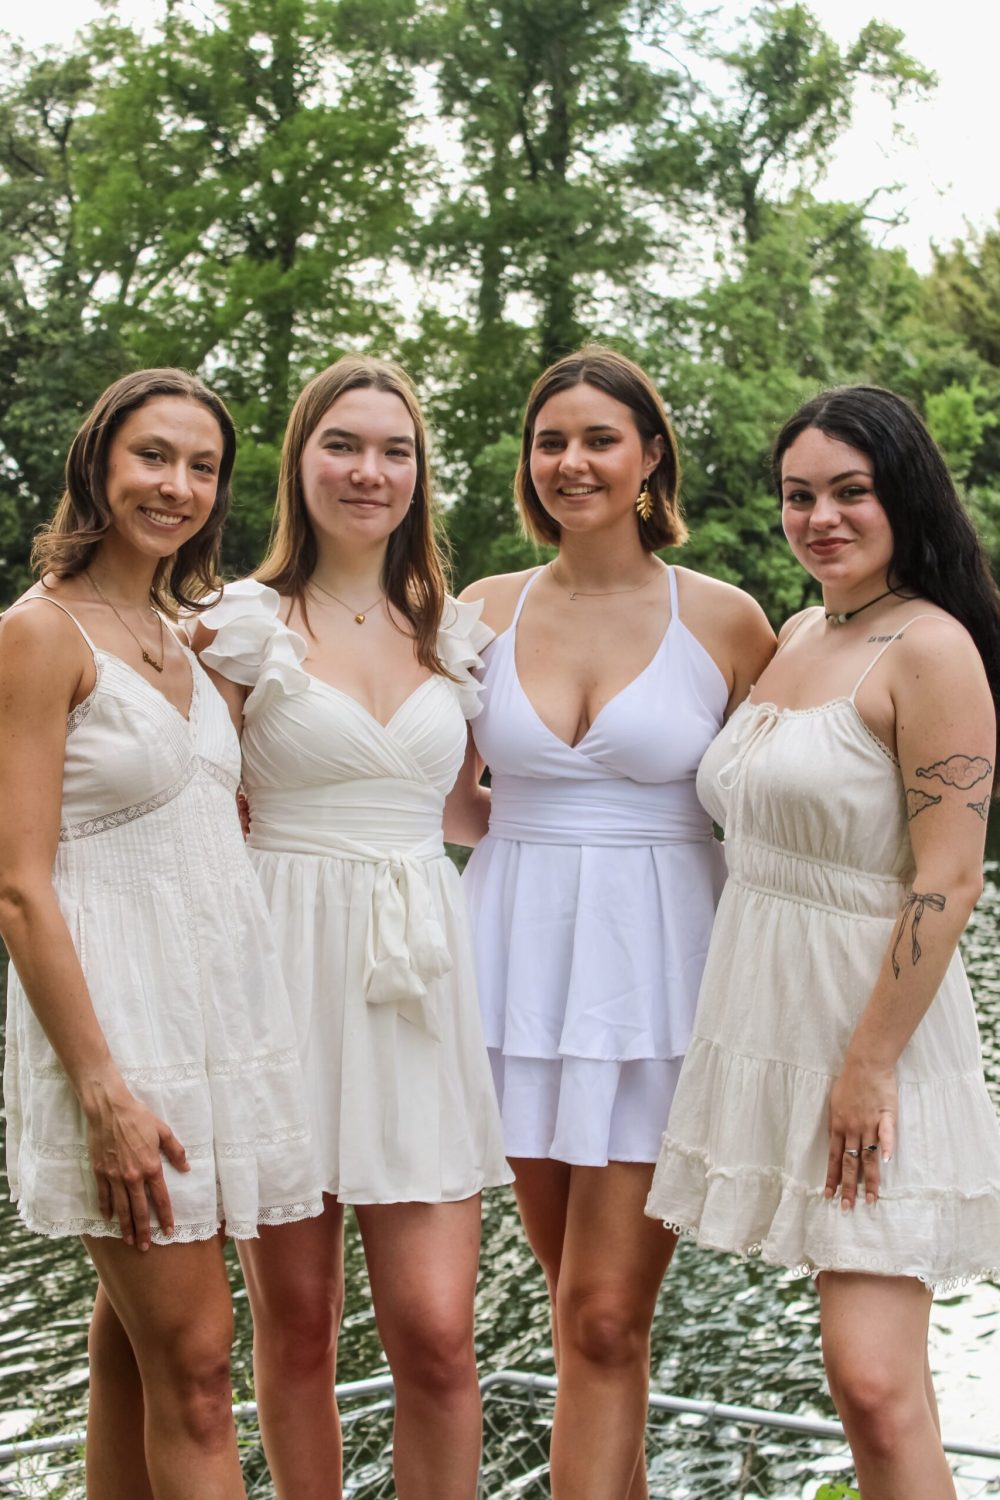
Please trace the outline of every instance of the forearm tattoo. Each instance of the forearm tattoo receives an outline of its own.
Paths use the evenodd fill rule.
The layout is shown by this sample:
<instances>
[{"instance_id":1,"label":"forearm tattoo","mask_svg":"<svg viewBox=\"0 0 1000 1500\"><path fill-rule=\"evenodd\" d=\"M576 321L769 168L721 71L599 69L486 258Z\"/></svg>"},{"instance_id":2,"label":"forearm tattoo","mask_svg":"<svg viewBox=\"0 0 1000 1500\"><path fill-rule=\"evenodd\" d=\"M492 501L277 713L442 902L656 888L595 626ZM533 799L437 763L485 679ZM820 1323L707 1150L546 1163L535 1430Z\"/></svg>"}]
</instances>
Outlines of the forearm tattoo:
<instances>
[{"instance_id":1,"label":"forearm tattoo","mask_svg":"<svg viewBox=\"0 0 1000 1500\"><path fill-rule=\"evenodd\" d=\"M993 766L986 757L955 754L916 770L917 779L940 781L945 787L967 792L986 779L992 777ZM906 788L907 820L911 821L922 811L941 802L943 795L934 795L919 788ZM990 796L988 792L980 802L966 802L964 806L977 813L985 822L988 815Z\"/></svg>"},{"instance_id":2,"label":"forearm tattoo","mask_svg":"<svg viewBox=\"0 0 1000 1500\"><path fill-rule=\"evenodd\" d=\"M904 935L907 923L911 921L911 959L913 967L919 962L922 952L918 937L918 928L927 906L938 912L945 910L946 900L945 895L938 893L919 893L912 891L907 898L903 906L891 956L891 962L894 975L898 980L901 970L900 965L897 959L897 952Z\"/></svg>"}]
</instances>

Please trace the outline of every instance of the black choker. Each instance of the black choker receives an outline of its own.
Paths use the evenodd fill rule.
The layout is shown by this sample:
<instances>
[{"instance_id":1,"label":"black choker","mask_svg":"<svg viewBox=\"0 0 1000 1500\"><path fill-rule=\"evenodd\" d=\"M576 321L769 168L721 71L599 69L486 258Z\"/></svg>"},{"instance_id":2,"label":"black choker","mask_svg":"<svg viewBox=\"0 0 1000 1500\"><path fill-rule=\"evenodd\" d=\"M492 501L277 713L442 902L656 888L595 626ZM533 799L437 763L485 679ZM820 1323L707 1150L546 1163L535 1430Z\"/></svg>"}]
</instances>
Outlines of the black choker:
<instances>
[{"instance_id":1,"label":"black choker","mask_svg":"<svg viewBox=\"0 0 1000 1500\"><path fill-rule=\"evenodd\" d=\"M846 624L858 614L897 591L891 588L854 610L840 613L824 611L826 621L832 624L839 625Z\"/></svg>"}]
</instances>

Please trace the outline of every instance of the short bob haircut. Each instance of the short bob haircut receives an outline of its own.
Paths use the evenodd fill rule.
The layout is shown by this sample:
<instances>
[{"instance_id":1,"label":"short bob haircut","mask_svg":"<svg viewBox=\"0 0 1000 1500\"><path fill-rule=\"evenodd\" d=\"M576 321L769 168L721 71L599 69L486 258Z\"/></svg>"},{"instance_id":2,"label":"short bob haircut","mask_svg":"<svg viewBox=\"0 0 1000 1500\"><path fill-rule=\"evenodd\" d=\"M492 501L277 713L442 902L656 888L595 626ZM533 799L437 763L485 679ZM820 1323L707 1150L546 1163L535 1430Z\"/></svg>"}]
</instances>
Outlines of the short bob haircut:
<instances>
[{"instance_id":1,"label":"short bob haircut","mask_svg":"<svg viewBox=\"0 0 1000 1500\"><path fill-rule=\"evenodd\" d=\"M917 412L901 397L882 388L859 385L828 390L807 402L785 423L774 445L771 476L781 499L781 466L786 451L803 432L812 427L866 455L872 463L874 491L886 514L893 534L893 552L888 572L889 584L896 589L924 597L947 611L969 631L981 655L1000 720L1000 596L976 529L958 494L944 458Z\"/></svg>"},{"instance_id":2,"label":"short bob haircut","mask_svg":"<svg viewBox=\"0 0 1000 1500\"><path fill-rule=\"evenodd\" d=\"M663 439L663 454L647 481L653 509L648 521L636 516L640 541L647 552L680 545L688 538L679 500L680 464L676 440L661 398L651 380L639 366L625 356L599 345L588 345L552 364L536 381L528 397L524 417L520 457L515 482L515 495L524 532L536 543L559 546L560 527L543 507L531 478L530 461L537 416L547 400L584 382L629 407L644 447L658 436Z\"/></svg>"},{"instance_id":3,"label":"short bob haircut","mask_svg":"<svg viewBox=\"0 0 1000 1500\"><path fill-rule=\"evenodd\" d=\"M437 652L437 640L446 598L444 563L437 537L426 428L416 391L405 372L392 362L365 356L346 354L311 380L300 394L289 417L282 449L275 516L269 550L253 576L305 606L305 592L317 562L316 538L307 512L301 478L301 459L307 442L325 413L338 398L351 390L372 389L397 396L412 420L415 435L416 481L413 499L406 516L389 538L382 581L386 597L413 628L418 660L429 671L450 676Z\"/></svg>"},{"instance_id":4,"label":"short bob haircut","mask_svg":"<svg viewBox=\"0 0 1000 1500\"><path fill-rule=\"evenodd\" d=\"M65 488L52 520L35 538L30 561L38 576L73 577L86 570L113 523L106 492L108 456L114 435L129 415L157 397L178 397L198 402L209 411L219 425L223 446L214 506L204 526L158 565L150 589L150 605L175 618L179 610L199 610L211 602L205 597L219 590L218 564L222 529L231 504L231 477L236 454L236 433L233 419L221 399L192 374L174 367L140 370L123 377L104 390L72 441L65 466Z\"/></svg>"}]
</instances>

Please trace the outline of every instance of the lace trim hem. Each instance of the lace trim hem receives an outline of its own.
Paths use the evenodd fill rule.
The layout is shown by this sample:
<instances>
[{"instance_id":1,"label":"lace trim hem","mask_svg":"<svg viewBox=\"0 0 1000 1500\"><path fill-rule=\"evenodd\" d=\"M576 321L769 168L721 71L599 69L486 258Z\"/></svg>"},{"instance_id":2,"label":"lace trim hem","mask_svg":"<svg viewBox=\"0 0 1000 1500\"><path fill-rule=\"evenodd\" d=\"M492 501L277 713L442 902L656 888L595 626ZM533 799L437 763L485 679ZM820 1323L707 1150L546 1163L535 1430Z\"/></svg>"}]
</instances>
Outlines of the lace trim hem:
<instances>
[{"instance_id":1,"label":"lace trim hem","mask_svg":"<svg viewBox=\"0 0 1000 1500\"><path fill-rule=\"evenodd\" d=\"M235 796L238 781L219 766L199 755L194 755L180 777L171 785L149 798L125 808L71 825L63 825L59 832L59 842L67 842L83 838L125 825L162 808L181 794L199 772L203 772L222 785Z\"/></svg>"},{"instance_id":2,"label":"lace trim hem","mask_svg":"<svg viewBox=\"0 0 1000 1500\"><path fill-rule=\"evenodd\" d=\"M697 1224L670 1219L654 1213L649 1216L660 1221L665 1229L681 1238L692 1239L699 1247L735 1256L744 1262L754 1259L790 1272L794 1276L809 1276L814 1278L825 1271L910 1278L918 1281L933 1293L947 1293L981 1281L996 1281L1000 1275L1000 1265L975 1269L960 1275L937 1278L908 1266L877 1257L860 1255L851 1258L851 1262L817 1264L809 1260L791 1264L769 1254L763 1242L755 1241L736 1246L719 1244L702 1238Z\"/></svg>"},{"instance_id":3,"label":"lace trim hem","mask_svg":"<svg viewBox=\"0 0 1000 1500\"><path fill-rule=\"evenodd\" d=\"M260 1207L255 1218L248 1220L229 1220L220 1212L214 1219L176 1226L172 1235L165 1235L161 1229L154 1227L151 1232L152 1243L165 1246L210 1240L224 1227L228 1237L236 1239L258 1238L259 1228L295 1222L319 1216L323 1211L322 1194L289 1204ZM121 1239L121 1230L117 1222L109 1222L102 1219L81 1218L53 1221L26 1209L18 1203L19 1218L29 1231L50 1239L56 1239L85 1236L104 1239Z\"/></svg>"}]
</instances>

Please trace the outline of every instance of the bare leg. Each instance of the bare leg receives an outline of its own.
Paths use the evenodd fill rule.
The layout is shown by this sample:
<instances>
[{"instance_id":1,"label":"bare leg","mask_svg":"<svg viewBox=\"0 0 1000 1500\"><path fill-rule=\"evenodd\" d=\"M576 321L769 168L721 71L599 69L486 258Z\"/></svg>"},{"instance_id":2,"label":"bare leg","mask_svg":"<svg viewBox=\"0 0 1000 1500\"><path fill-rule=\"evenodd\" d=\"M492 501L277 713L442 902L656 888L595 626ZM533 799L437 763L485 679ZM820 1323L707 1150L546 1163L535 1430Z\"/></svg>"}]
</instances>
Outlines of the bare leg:
<instances>
[{"instance_id":1,"label":"bare leg","mask_svg":"<svg viewBox=\"0 0 1000 1500\"><path fill-rule=\"evenodd\" d=\"M93 1500L152 1500L153 1494L146 1467L144 1435L144 1407L142 1381L130 1341L103 1288L99 1285L89 1332L90 1380L86 1451L87 1494Z\"/></svg>"},{"instance_id":2,"label":"bare leg","mask_svg":"<svg viewBox=\"0 0 1000 1500\"><path fill-rule=\"evenodd\" d=\"M239 1251L254 1320L254 1373L262 1439L278 1500L340 1500L342 1493L342 1446L340 1424L334 1394L337 1342L344 1300L343 1241L343 1209L336 1199L326 1194L321 1217L287 1225L262 1227L258 1240L241 1242Z\"/></svg>"},{"instance_id":3,"label":"bare leg","mask_svg":"<svg viewBox=\"0 0 1000 1500\"><path fill-rule=\"evenodd\" d=\"M916 1279L826 1272L819 1279L824 1360L832 1394L850 1442L864 1500L954 1500L955 1488L936 1425L936 1410L928 1398L927 1335L932 1296Z\"/></svg>"},{"instance_id":4,"label":"bare leg","mask_svg":"<svg viewBox=\"0 0 1000 1500\"><path fill-rule=\"evenodd\" d=\"M649 1336L658 1290L677 1241L642 1213L654 1169L649 1164L613 1163L605 1168L568 1167L557 1162L516 1160L518 1200L529 1241L541 1261L554 1303L555 1342L560 1382L552 1440L552 1491L557 1500L606 1500L611 1495L644 1500L647 1494L643 1447L649 1371Z\"/></svg>"},{"instance_id":5,"label":"bare leg","mask_svg":"<svg viewBox=\"0 0 1000 1500\"><path fill-rule=\"evenodd\" d=\"M156 1247L142 1254L117 1239L84 1239L106 1294L130 1341L143 1383L146 1463L153 1496L165 1500L245 1500L233 1419L229 1361L233 1327L229 1287L219 1240Z\"/></svg>"},{"instance_id":6,"label":"bare leg","mask_svg":"<svg viewBox=\"0 0 1000 1500\"><path fill-rule=\"evenodd\" d=\"M473 1337L474 1298L480 1242L480 1200L478 1196L457 1203L369 1205L356 1208L369 1270L376 1320L396 1386L394 1469L399 1500L472 1500L476 1493L482 1437L482 1416Z\"/></svg>"}]
</instances>

